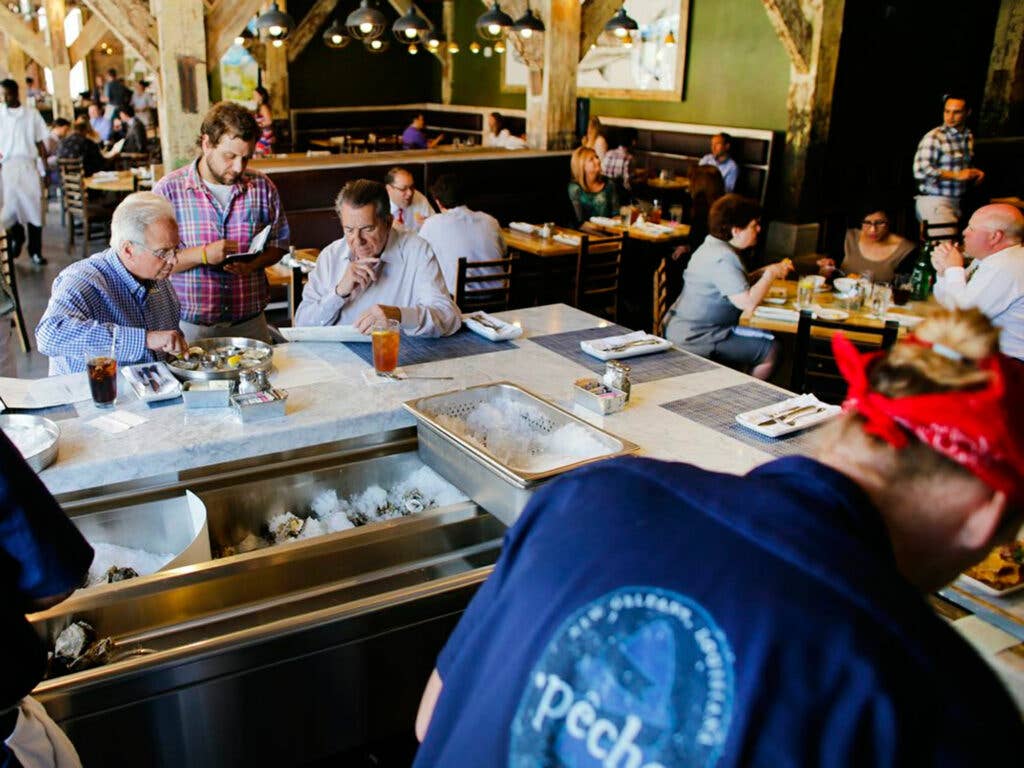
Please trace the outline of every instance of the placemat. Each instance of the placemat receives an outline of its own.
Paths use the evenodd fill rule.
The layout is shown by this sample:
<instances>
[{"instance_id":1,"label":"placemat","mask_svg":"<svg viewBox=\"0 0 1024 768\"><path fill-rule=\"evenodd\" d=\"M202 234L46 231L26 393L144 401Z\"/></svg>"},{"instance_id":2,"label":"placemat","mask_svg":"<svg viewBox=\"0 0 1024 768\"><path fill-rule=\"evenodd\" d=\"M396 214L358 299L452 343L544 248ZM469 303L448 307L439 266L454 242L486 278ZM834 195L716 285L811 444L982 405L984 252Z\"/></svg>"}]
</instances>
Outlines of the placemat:
<instances>
[{"instance_id":1,"label":"placemat","mask_svg":"<svg viewBox=\"0 0 1024 768\"><path fill-rule=\"evenodd\" d=\"M796 454L809 454L813 446L813 428L777 438L767 437L743 427L734 420L737 414L783 401L791 395L761 383L750 382L662 404L663 408L716 431L778 457Z\"/></svg>"},{"instance_id":2,"label":"placemat","mask_svg":"<svg viewBox=\"0 0 1024 768\"><path fill-rule=\"evenodd\" d=\"M434 338L402 335L399 350L399 366L405 366L507 350L518 348L511 342L492 342L464 328L449 337ZM373 365L372 343L347 343L344 345L369 365Z\"/></svg>"},{"instance_id":3,"label":"placemat","mask_svg":"<svg viewBox=\"0 0 1024 768\"><path fill-rule=\"evenodd\" d=\"M715 363L682 350L672 349L658 353L621 360L631 368L630 379L632 384L639 384L676 376L701 372L715 367ZM579 345L582 341L626 334L631 330L617 325L534 337L529 340L595 372L604 372L606 363L582 352Z\"/></svg>"}]
</instances>

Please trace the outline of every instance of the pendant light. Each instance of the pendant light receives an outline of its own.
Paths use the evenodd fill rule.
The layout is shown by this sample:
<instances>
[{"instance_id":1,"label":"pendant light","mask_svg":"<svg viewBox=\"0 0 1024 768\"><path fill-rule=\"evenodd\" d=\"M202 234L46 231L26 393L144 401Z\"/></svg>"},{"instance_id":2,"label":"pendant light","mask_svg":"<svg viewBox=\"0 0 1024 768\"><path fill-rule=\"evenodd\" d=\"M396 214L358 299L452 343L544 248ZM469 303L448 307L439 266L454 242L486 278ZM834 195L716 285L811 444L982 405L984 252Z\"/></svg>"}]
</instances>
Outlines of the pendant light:
<instances>
[{"instance_id":1,"label":"pendant light","mask_svg":"<svg viewBox=\"0 0 1024 768\"><path fill-rule=\"evenodd\" d=\"M291 16L284 12L280 11L276 1L271 4L269 10L257 18L255 25L257 32L265 31L271 38L283 40L296 26Z\"/></svg>"},{"instance_id":2,"label":"pendant light","mask_svg":"<svg viewBox=\"0 0 1024 768\"><path fill-rule=\"evenodd\" d=\"M348 45L352 38L341 24L335 18L323 34L322 38L325 45L333 49L341 49Z\"/></svg>"},{"instance_id":3,"label":"pendant light","mask_svg":"<svg viewBox=\"0 0 1024 768\"><path fill-rule=\"evenodd\" d=\"M509 30L512 34L517 34L523 39L529 39L535 34L539 34L545 32L545 26L542 20L535 15L528 3L526 11L522 17L515 21Z\"/></svg>"},{"instance_id":4,"label":"pendant light","mask_svg":"<svg viewBox=\"0 0 1024 768\"><path fill-rule=\"evenodd\" d=\"M378 39L387 27L387 19L382 12L372 6L372 0L361 0L359 8L348 15L345 24L351 36L355 39L364 41Z\"/></svg>"},{"instance_id":5,"label":"pendant light","mask_svg":"<svg viewBox=\"0 0 1024 768\"><path fill-rule=\"evenodd\" d=\"M432 29L426 34L425 42L430 51L436 51L442 50L447 41L446 35L441 31L436 29Z\"/></svg>"},{"instance_id":6,"label":"pendant light","mask_svg":"<svg viewBox=\"0 0 1024 768\"><path fill-rule=\"evenodd\" d=\"M475 25L478 35L485 40L494 41L501 39L505 33L514 23L511 17L501 10L499 3L495 0L490 9L478 18Z\"/></svg>"},{"instance_id":7,"label":"pendant light","mask_svg":"<svg viewBox=\"0 0 1024 768\"><path fill-rule=\"evenodd\" d=\"M364 41L364 46L367 51L372 54L378 54L386 52L390 47L390 42L386 39L377 38Z\"/></svg>"},{"instance_id":8,"label":"pendant light","mask_svg":"<svg viewBox=\"0 0 1024 768\"><path fill-rule=\"evenodd\" d=\"M481 47L478 42L472 41L469 46L470 53L475 55L480 53Z\"/></svg>"},{"instance_id":9,"label":"pendant light","mask_svg":"<svg viewBox=\"0 0 1024 768\"><path fill-rule=\"evenodd\" d=\"M414 5L410 4L409 10L392 25L392 30L396 38L403 44L410 44L423 39L425 35L429 33L432 25L429 21L418 14Z\"/></svg>"},{"instance_id":10,"label":"pendant light","mask_svg":"<svg viewBox=\"0 0 1024 768\"><path fill-rule=\"evenodd\" d=\"M604 30L611 33L617 37L622 38L626 37L639 29L639 25L635 20L628 16L623 6L604 27Z\"/></svg>"},{"instance_id":11,"label":"pendant light","mask_svg":"<svg viewBox=\"0 0 1024 768\"><path fill-rule=\"evenodd\" d=\"M244 46L252 42L256 37L247 25L240 34L234 38L234 44L240 46Z\"/></svg>"},{"instance_id":12,"label":"pendant light","mask_svg":"<svg viewBox=\"0 0 1024 768\"><path fill-rule=\"evenodd\" d=\"M674 33L670 30L666 35L664 39L664 45L667 47L674 47L676 44L676 39Z\"/></svg>"}]
</instances>

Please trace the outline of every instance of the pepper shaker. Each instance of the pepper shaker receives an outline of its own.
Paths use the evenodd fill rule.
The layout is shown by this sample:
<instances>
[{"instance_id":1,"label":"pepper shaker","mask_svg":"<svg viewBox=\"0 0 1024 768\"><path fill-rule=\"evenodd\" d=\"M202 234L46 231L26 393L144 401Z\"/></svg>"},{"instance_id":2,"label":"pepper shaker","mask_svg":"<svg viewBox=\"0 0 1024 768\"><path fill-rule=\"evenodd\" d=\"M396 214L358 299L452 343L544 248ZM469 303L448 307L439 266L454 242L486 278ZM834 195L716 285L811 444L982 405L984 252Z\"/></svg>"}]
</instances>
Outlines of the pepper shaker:
<instances>
[{"instance_id":1,"label":"pepper shaker","mask_svg":"<svg viewBox=\"0 0 1024 768\"><path fill-rule=\"evenodd\" d=\"M622 391L625 395L626 402L629 402L631 391L631 383L629 377L631 370L630 366L615 360L609 360L606 364L606 369L601 381L608 387Z\"/></svg>"}]
</instances>

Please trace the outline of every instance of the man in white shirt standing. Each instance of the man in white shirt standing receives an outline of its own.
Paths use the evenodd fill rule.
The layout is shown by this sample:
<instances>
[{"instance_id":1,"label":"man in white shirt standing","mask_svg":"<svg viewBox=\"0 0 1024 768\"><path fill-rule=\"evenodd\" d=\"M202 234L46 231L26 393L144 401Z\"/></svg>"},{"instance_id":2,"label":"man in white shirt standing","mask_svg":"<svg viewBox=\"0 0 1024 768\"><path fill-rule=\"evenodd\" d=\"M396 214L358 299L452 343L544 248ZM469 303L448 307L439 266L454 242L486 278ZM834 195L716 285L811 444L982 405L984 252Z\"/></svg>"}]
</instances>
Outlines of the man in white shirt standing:
<instances>
[{"instance_id":1,"label":"man in white shirt standing","mask_svg":"<svg viewBox=\"0 0 1024 768\"><path fill-rule=\"evenodd\" d=\"M419 231L424 221L435 213L433 208L425 196L415 188L415 184L412 176L407 170L401 167L394 167L387 172L385 179L385 184L390 203L390 212L396 227L415 232Z\"/></svg>"},{"instance_id":2,"label":"man in white shirt standing","mask_svg":"<svg viewBox=\"0 0 1024 768\"><path fill-rule=\"evenodd\" d=\"M973 215L963 233L965 254L974 259L969 268L964 270L964 255L957 246L945 240L933 251L932 262L938 273L934 292L938 301L947 308L978 308L1000 329L1000 350L1007 355L1024 361L1024 222L1024 214L1012 205L994 204L981 207Z\"/></svg>"},{"instance_id":3,"label":"man in white shirt standing","mask_svg":"<svg viewBox=\"0 0 1024 768\"><path fill-rule=\"evenodd\" d=\"M430 245L415 233L393 226L387 191L379 182L361 179L346 183L338 196L335 208L341 220L344 237L329 244L322 252L303 292L303 298L294 318L296 326L352 325L362 333L369 333L376 322L388 319L399 321L403 334L444 337L457 331L461 324L460 313L446 290L439 266Z\"/></svg>"},{"instance_id":4,"label":"man in white shirt standing","mask_svg":"<svg viewBox=\"0 0 1024 768\"><path fill-rule=\"evenodd\" d=\"M19 88L15 80L7 79L0 82L3 103L0 107L0 161L2 165L3 205L0 211L0 224L7 232L8 249L12 259L19 256L26 239L25 230L27 226L29 252L33 263L40 267L47 262L42 255L42 189L39 169L41 160L45 164L46 153L43 141L47 138L47 126L37 109L20 104Z\"/></svg>"},{"instance_id":5,"label":"man in white shirt standing","mask_svg":"<svg viewBox=\"0 0 1024 768\"><path fill-rule=\"evenodd\" d=\"M486 213L469 209L466 203L462 185L455 174L444 174L431 186L430 191L441 212L425 221L419 235L430 244L438 261L448 292L454 295L456 290L458 259L464 256L469 261L488 261L504 258L506 247L499 224L495 218ZM478 275L502 270L496 268L468 269L468 275ZM502 288L501 280L491 283L477 283L478 288Z\"/></svg>"}]
</instances>

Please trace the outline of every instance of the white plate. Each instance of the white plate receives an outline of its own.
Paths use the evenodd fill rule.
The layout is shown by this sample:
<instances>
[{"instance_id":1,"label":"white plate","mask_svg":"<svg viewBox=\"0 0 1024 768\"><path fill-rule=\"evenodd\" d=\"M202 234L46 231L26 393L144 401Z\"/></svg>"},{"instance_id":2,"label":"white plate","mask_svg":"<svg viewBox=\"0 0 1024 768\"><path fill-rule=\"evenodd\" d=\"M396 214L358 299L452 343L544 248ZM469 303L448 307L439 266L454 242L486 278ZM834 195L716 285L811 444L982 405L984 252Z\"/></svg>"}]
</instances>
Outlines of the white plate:
<instances>
[{"instance_id":1,"label":"white plate","mask_svg":"<svg viewBox=\"0 0 1024 768\"><path fill-rule=\"evenodd\" d=\"M475 312L462 317L464 324L473 332L491 341L505 341L520 337L523 331L521 327L506 322L484 312ZM478 317L490 324L499 326L500 330L495 329L478 321Z\"/></svg>"},{"instance_id":2,"label":"white plate","mask_svg":"<svg viewBox=\"0 0 1024 768\"><path fill-rule=\"evenodd\" d=\"M769 296L764 299L764 302L771 304L778 305L784 305L788 302L788 298L784 297L773 297Z\"/></svg>"},{"instance_id":3,"label":"white plate","mask_svg":"<svg viewBox=\"0 0 1024 768\"><path fill-rule=\"evenodd\" d=\"M820 319L835 322L844 321L849 318L849 313L846 311L837 309L821 308L815 309L815 315Z\"/></svg>"},{"instance_id":4,"label":"white plate","mask_svg":"<svg viewBox=\"0 0 1024 768\"><path fill-rule=\"evenodd\" d=\"M831 292L832 289L826 284L822 284L815 287L815 293L824 293Z\"/></svg>"},{"instance_id":5,"label":"white plate","mask_svg":"<svg viewBox=\"0 0 1024 768\"><path fill-rule=\"evenodd\" d=\"M287 341L292 342L355 342L368 343L372 341L372 335L364 334L355 329L353 325L336 325L334 326L285 327L278 329Z\"/></svg>"},{"instance_id":6,"label":"white plate","mask_svg":"<svg viewBox=\"0 0 1024 768\"><path fill-rule=\"evenodd\" d=\"M156 362L124 366L120 369L123 376L128 382L135 394L144 402L155 402L175 398L181 395L181 387L180 383L164 362ZM141 369L151 367L155 369L159 388L155 392L142 376Z\"/></svg>"},{"instance_id":7,"label":"white plate","mask_svg":"<svg viewBox=\"0 0 1024 768\"><path fill-rule=\"evenodd\" d=\"M987 595L997 597L1005 597L1020 591L1024 589L1024 583L1023 583L1001 590L996 589L976 579L965 574L960 574L957 580Z\"/></svg>"},{"instance_id":8,"label":"white plate","mask_svg":"<svg viewBox=\"0 0 1024 768\"><path fill-rule=\"evenodd\" d=\"M815 426L836 416L842 411L841 406L828 404L819 400L812 394L797 396L757 409L736 415L736 421L742 426L769 437L778 437ZM772 416L797 407L812 406L823 408L821 412L797 418L793 424L778 422L763 426L759 424L767 420Z\"/></svg>"},{"instance_id":9,"label":"white plate","mask_svg":"<svg viewBox=\"0 0 1024 768\"><path fill-rule=\"evenodd\" d=\"M638 331L627 334L583 341L580 342L580 347L583 352L602 361L615 360L657 353L672 348L673 344L667 340L642 331ZM609 353L608 348L634 341L646 340L647 339L655 340L653 343L634 346Z\"/></svg>"}]
</instances>

